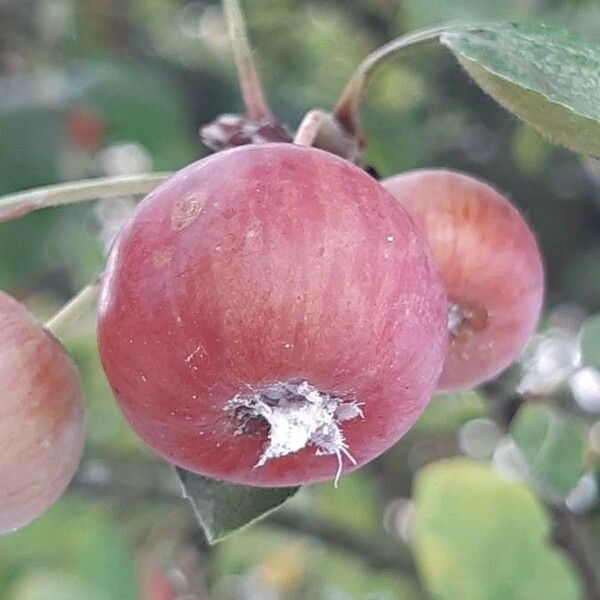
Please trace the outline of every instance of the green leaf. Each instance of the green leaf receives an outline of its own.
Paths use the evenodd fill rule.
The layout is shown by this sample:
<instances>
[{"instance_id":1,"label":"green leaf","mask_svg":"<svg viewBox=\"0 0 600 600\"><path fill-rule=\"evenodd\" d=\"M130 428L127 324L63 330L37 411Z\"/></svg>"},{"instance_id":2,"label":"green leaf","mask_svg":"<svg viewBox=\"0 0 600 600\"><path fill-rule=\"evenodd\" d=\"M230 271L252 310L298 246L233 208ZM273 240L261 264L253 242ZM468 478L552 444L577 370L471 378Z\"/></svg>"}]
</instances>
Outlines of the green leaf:
<instances>
[{"instance_id":1,"label":"green leaf","mask_svg":"<svg viewBox=\"0 0 600 600\"><path fill-rule=\"evenodd\" d=\"M583 471L585 455L586 433L584 426L563 414L546 406L536 405L524 405L516 416L511 427L511 435L527 460L533 482L540 491L552 499L564 499L572 488L576 485Z\"/></svg>"},{"instance_id":2,"label":"green leaf","mask_svg":"<svg viewBox=\"0 0 600 600\"><path fill-rule=\"evenodd\" d=\"M549 545L550 523L545 509L526 485L502 478L489 465L465 459L451 459L435 463L422 470L417 477L415 487L415 516L412 539L412 547L424 584L433 597L443 600L512 600L519 598L530 600L576 600L581 598L580 585L571 565L562 554Z\"/></svg>"},{"instance_id":3,"label":"green leaf","mask_svg":"<svg viewBox=\"0 0 600 600\"><path fill-rule=\"evenodd\" d=\"M600 156L600 48L559 29L543 25L499 23L451 28L441 36L440 41L452 51L461 64L480 86L501 104L554 142L581 153Z\"/></svg>"},{"instance_id":4,"label":"green leaf","mask_svg":"<svg viewBox=\"0 0 600 600\"><path fill-rule=\"evenodd\" d=\"M588 318L583 326L581 334L581 349L583 362L588 365L600 369L600 314Z\"/></svg>"},{"instance_id":5,"label":"green leaf","mask_svg":"<svg viewBox=\"0 0 600 600\"><path fill-rule=\"evenodd\" d=\"M297 493L300 487L275 488L253 487L237 485L204 477L180 468L175 469L183 485L185 495L189 500L210 544L219 542L237 530L267 515Z\"/></svg>"}]
</instances>

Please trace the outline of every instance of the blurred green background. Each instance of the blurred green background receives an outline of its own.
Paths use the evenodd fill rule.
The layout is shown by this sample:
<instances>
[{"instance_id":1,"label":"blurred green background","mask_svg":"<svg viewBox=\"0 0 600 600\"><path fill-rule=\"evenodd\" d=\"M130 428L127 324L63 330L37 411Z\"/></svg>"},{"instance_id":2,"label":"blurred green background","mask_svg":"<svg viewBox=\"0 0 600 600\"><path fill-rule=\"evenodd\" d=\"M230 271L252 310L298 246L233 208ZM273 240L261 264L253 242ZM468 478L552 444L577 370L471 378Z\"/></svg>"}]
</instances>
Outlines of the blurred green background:
<instances>
[{"instance_id":1,"label":"blurred green background","mask_svg":"<svg viewBox=\"0 0 600 600\"><path fill-rule=\"evenodd\" d=\"M98 363L92 315L71 330L65 340L82 370L88 405L88 437L84 461L67 495L47 514L18 533L0 539L0 598L8 600L201 600L384 600L434 598L454 600L571 599L600 597L600 506L598 500L600 441L600 365L582 355L580 333L586 319L600 310L600 162L554 147L484 96L443 49L428 49L383 65L370 86L364 113L369 162L382 176L423 166L448 166L478 175L505 192L521 208L538 235L546 261L548 286L546 314L540 330L517 365L486 388L460 395L434 398L420 422L397 446L359 472L343 478L337 491L331 484L308 487L275 515L217 546L207 547L169 467L151 455L128 429L114 403ZM208 153L198 140L197 129L223 112L243 112L219 2L174 0L0 0L0 194L70 179L176 169ZM331 108L354 67L369 51L403 32L435 23L503 19L557 23L600 44L600 6L596 0L245 0L243 4L269 99L278 118L295 128L308 108ZM134 206L135 198L115 198L92 204L42 211L0 227L0 287L23 301L43 320L101 270L107 247ZM597 358L600 340L591 339Z\"/></svg>"}]
</instances>

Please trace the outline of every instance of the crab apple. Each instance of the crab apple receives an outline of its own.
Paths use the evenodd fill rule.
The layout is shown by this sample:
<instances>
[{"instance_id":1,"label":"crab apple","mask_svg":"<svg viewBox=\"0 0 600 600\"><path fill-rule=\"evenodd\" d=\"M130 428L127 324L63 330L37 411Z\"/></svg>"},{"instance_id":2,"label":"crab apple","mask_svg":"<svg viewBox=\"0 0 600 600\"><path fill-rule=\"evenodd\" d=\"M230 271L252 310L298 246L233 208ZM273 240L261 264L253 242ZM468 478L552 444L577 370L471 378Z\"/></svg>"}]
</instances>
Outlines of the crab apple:
<instances>
[{"instance_id":1,"label":"crab apple","mask_svg":"<svg viewBox=\"0 0 600 600\"><path fill-rule=\"evenodd\" d=\"M542 259L533 233L516 208L492 187L474 178L457 172L433 169L413 171L386 179L381 183L410 214L425 234L444 277L449 300L448 323L450 338L448 354L438 386L440 392L472 387L492 378L508 366L519 354L538 322L544 296L544 279Z\"/></svg>"},{"instance_id":2,"label":"crab apple","mask_svg":"<svg viewBox=\"0 0 600 600\"><path fill-rule=\"evenodd\" d=\"M80 461L84 442L84 413L79 376L75 366L59 342L46 331L21 304L5 293L0 292L0 380L3 390L0 396L0 533L13 531L39 516L62 495L73 476Z\"/></svg>"},{"instance_id":3,"label":"crab apple","mask_svg":"<svg viewBox=\"0 0 600 600\"><path fill-rule=\"evenodd\" d=\"M213 155L182 169L143 200L118 237L107 264L99 306L99 347L104 369L124 414L138 434L156 451L181 467L218 479L255 486L285 486L332 479L341 472L368 462L398 440L413 424L434 390L446 352L446 294L439 270L421 233L401 206L371 177L345 160L321 150L281 143L242 146Z\"/></svg>"}]
</instances>

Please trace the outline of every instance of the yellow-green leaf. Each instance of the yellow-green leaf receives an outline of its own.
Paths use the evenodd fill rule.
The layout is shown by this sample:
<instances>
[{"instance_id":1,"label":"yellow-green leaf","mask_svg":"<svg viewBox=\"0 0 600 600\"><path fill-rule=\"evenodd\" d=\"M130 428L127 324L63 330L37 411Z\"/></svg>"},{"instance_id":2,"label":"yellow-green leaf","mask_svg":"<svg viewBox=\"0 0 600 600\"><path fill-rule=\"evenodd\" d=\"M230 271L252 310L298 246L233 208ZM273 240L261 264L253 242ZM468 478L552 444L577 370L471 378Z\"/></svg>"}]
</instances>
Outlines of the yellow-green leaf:
<instances>
[{"instance_id":1,"label":"yellow-green leaf","mask_svg":"<svg viewBox=\"0 0 600 600\"><path fill-rule=\"evenodd\" d=\"M422 470L416 479L415 496L416 509L412 540L412 547L424 584L433 597L444 600L579 600L581 595L580 585L571 565L563 554L550 546L550 523L546 511L527 486L501 477L489 465L466 459L451 459L435 463Z\"/></svg>"}]
</instances>

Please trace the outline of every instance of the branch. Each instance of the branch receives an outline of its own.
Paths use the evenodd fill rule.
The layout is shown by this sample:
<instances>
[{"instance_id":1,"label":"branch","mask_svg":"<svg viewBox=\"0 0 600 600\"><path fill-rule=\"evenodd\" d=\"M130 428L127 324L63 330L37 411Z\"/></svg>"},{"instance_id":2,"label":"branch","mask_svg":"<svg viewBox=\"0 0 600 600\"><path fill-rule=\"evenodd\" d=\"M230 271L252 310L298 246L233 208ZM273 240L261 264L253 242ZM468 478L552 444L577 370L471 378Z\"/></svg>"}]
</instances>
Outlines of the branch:
<instances>
[{"instance_id":1,"label":"branch","mask_svg":"<svg viewBox=\"0 0 600 600\"><path fill-rule=\"evenodd\" d=\"M397 543L391 543L385 538L370 539L364 538L316 517L314 514L304 515L296 511L288 510L284 507L268 516L263 522L267 524L319 539L326 544L356 555L372 568L379 570L392 570L414 580L415 585L419 585L416 578L414 565L406 548ZM156 464L151 465L144 462L138 466L137 461L121 461L107 470L115 476L111 479L102 480L85 478L85 468L79 471L69 487L69 492L98 497L126 498L131 502L153 502L159 504L172 504L184 499L175 480L167 480L167 471L161 473ZM128 482L127 475L132 470L138 472L143 471L145 475L136 479L143 481L143 487L137 487Z\"/></svg>"},{"instance_id":2,"label":"branch","mask_svg":"<svg viewBox=\"0 0 600 600\"><path fill-rule=\"evenodd\" d=\"M366 564L377 570L389 570L401 572L403 576L413 578L415 585L420 586L416 580L415 568L409 553L405 547L395 543L389 543L387 539L371 539L357 535L323 520L317 518L313 515L303 515L283 508L271 514L266 522L270 524L316 538L325 543L361 557Z\"/></svg>"}]
</instances>

